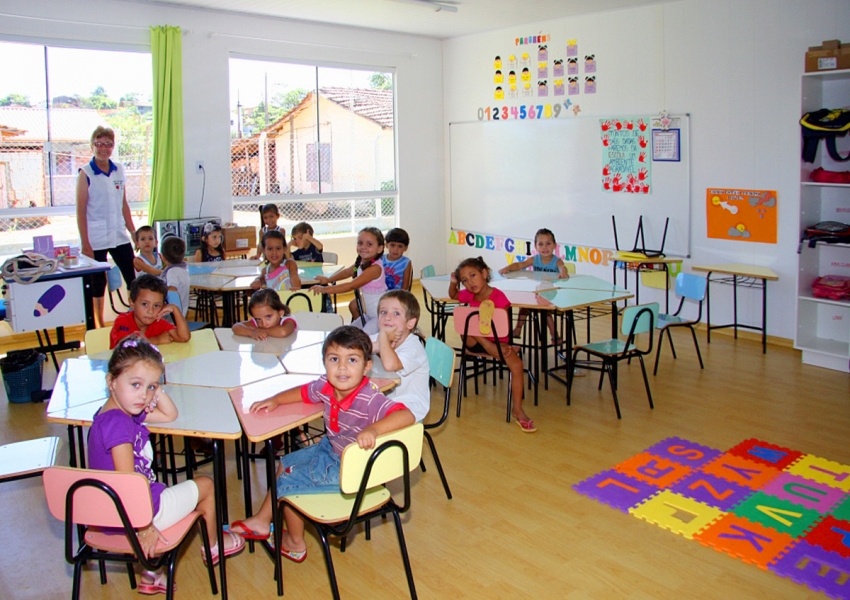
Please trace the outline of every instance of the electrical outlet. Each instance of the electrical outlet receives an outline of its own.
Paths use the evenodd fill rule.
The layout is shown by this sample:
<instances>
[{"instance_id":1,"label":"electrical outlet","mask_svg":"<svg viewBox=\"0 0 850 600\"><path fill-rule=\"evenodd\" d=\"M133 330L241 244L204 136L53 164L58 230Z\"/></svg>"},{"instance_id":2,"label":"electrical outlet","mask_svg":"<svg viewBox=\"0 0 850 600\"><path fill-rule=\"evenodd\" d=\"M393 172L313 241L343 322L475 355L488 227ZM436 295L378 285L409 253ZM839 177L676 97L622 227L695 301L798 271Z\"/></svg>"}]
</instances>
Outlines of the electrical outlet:
<instances>
[{"instance_id":1,"label":"electrical outlet","mask_svg":"<svg viewBox=\"0 0 850 600\"><path fill-rule=\"evenodd\" d=\"M204 165L203 161L196 161L196 165L195 169L197 174L203 174L204 172Z\"/></svg>"}]
</instances>

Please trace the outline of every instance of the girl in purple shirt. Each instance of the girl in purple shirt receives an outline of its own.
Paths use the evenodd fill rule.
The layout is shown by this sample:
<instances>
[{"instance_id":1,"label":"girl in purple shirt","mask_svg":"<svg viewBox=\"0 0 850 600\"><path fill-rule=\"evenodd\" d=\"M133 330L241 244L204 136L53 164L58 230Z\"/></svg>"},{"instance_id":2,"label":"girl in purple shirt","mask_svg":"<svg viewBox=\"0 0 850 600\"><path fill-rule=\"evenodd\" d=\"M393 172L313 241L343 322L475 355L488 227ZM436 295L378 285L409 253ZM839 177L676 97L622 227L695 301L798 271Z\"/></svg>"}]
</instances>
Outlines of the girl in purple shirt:
<instances>
[{"instance_id":1,"label":"girl in purple shirt","mask_svg":"<svg viewBox=\"0 0 850 600\"><path fill-rule=\"evenodd\" d=\"M199 476L169 488L157 481L151 467L153 454L145 422L159 423L172 421L177 417L178 411L172 400L159 386L163 371L163 361L158 349L140 335L136 334L125 338L117 345L109 362L106 380L110 396L94 417L88 436L89 465L92 469L140 473L150 481L154 515L151 525L137 530L138 540L148 558L158 554L157 542L168 543L162 533L196 510L203 513L210 540L216 540L216 523L213 482L210 478ZM166 593L166 575L162 569L156 572L143 571L139 588L139 593L148 594ZM238 552L244 547L244 541L238 534L230 533L225 538L224 556L229 556ZM217 544L210 549L214 564L219 561L219 549Z\"/></svg>"}]
</instances>

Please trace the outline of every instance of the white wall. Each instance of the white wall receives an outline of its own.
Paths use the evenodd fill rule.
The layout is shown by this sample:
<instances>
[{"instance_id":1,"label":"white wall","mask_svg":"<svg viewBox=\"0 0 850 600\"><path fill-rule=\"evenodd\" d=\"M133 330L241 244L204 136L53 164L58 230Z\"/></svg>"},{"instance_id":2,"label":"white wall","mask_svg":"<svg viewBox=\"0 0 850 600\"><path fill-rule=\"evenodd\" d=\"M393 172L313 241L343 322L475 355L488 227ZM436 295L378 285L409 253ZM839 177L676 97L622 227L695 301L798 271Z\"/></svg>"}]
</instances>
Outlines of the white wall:
<instances>
[{"instance_id":1,"label":"white wall","mask_svg":"<svg viewBox=\"0 0 850 600\"><path fill-rule=\"evenodd\" d=\"M395 69L398 142L398 181L400 196L400 226L408 230L412 240L409 254L416 265L445 262L445 245L431 241L444 239L442 205L443 176L441 42L429 38L305 22L144 3L98 0L5 0L1 12L17 16L0 16L0 39L100 48L150 48L148 26L165 25L179 26L186 32L183 38L185 216L198 216L203 178L194 173L192 165L199 160L204 161L207 176L203 214L231 215L228 63L229 53L331 64L370 66ZM341 261L351 263L356 245L351 240L349 255L341 255Z\"/></svg>"},{"instance_id":2,"label":"white wall","mask_svg":"<svg viewBox=\"0 0 850 600\"><path fill-rule=\"evenodd\" d=\"M511 47L510 41L519 35L552 34L550 49L568 39L578 38L580 56L596 53L598 93L578 96L583 116L669 112L691 114L691 258L685 261L685 271L691 265L739 262L767 266L779 274L780 282L769 285L768 334L786 338L794 338L798 229L800 81L806 48L829 38L850 41L850 3L845 0L688 0L682 2L530 24L444 42L444 145L447 149L449 122L477 120L477 108L493 104L493 57ZM778 244L768 244L726 241L706 238L705 189L711 187L778 190ZM464 257L481 254L497 268L505 263L505 253L481 251L462 246L448 246L446 268L453 267ZM712 286L712 322L731 321L731 288ZM741 322L758 323L760 318L760 294L743 292L738 300ZM580 263L577 270L610 278L610 268ZM442 225L449 232L450 189L445 178L446 217ZM641 301L662 297L651 290L641 294ZM449 168L447 151L444 166Z\"/></svg>"}]
</instances>

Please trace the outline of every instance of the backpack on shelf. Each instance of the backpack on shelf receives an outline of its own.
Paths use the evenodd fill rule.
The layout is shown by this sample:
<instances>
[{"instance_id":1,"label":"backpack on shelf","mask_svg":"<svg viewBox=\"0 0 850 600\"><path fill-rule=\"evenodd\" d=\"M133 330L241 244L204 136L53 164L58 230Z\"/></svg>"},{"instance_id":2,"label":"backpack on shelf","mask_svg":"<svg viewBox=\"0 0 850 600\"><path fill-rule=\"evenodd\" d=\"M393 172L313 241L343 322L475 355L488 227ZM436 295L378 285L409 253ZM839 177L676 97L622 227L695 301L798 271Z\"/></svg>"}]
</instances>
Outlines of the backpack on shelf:
<instances>
[{"instance_id":1,"label":"backpack on shelf","mask_svg":"<svg viewBox=\"0 0 850 600\"><path fill-rule=\"evenodd\" d=\"M833 243L850 243L850 225L835 221L823 221L805 229L798 248L798 254L800 253L803 242L808 241L809 248L814 248L818 242Z\"/></svg>"},{"instance_id":2,"label":"backpack on shelf","mask_svg":"<svg viewBox=\"0 0 850 600\"><path fill-rule=\"evenodd\" d=\"M816 278L812 285L812 293L814 297L836 300L841 300L850 299L850 277L835 275L826 275Z\"/></svg>"},{"instance_id":3,"label":"backpack on shelf","mask_svg":"<svg viewBox=\"0 0 850 600\"><path fill-rule=\"evenodd\" d=\"M828 155L837 162L844 162L850 160L850 154L843 156L839 154L836 143L836 138L846 136L850 128L850 109L822 109L804 114L800 121L803 142L802 157L804 162L814 163L820 140L824 139Z\"/></svg>"}]
</instances>

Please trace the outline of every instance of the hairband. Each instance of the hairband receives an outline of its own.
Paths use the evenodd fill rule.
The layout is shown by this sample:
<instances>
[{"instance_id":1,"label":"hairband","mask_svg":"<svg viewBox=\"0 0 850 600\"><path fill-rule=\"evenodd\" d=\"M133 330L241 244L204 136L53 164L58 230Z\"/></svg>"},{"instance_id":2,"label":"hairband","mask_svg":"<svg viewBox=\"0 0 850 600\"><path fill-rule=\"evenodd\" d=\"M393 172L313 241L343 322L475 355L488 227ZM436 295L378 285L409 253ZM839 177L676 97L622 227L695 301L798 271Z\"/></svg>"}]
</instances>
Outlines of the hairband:
<instances>
[{"instance_id":1,"label":"hairband","mask_svg":"<svg viewBox=\"0 0 850 600\"><path fill-rule=\"evenodd\" d=\"M203 231L203 235L207 235L214 231L219 226L215 223L213 222L209 222L204 225Z\"/></svg>"},{"instance_id":2,"label":"hairband","mask_svg":"<svg viewBox=\"0 0 850 600\"><path fill-rule=\"evenodd\" d=\"M121 345L124 348L135 348L139 346L139 340L131 338L127 338L129 339L125 339ZM148 342L148 344L156 353L161 355L161 353L157 347L153 343Z\"/></svg>"}]
</instances>

